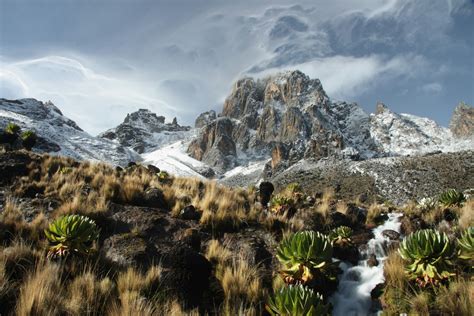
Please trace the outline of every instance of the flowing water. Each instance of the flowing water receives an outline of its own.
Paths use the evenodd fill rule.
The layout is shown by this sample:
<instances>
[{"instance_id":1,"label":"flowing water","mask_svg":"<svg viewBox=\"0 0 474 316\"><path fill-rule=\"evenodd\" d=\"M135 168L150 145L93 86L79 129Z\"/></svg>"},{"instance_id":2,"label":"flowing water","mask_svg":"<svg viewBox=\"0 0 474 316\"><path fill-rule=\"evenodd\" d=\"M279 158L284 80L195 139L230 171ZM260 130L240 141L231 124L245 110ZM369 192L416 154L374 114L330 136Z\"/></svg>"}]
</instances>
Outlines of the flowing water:
<instances>
[{"instance_id":1,"label":"flowing water","mask_svg":"<svg viewBox=\"0 0 474 316\"><path fill-rule=\"evenodd\" d=\"M368 241L366 250L361 252L361 259L356 267L346 262L340 262L340 268L344 271L339 280L339 287L330 300L334 306L333 315L337 316L341 315L346 316L352 316L367 315L371 314L371 298L370 294L377 284L384 282L383 269L383 263L387 257L383 245L389 240L381 234L383 230L389 229L400 232L400 220L401 214L397 213L388 214L388 220L383 224L373 229L374 238ZM378 261L378 265L373 267L368 267L367 260L371 254L375 254Z\"/></svg>"}]
</instances>

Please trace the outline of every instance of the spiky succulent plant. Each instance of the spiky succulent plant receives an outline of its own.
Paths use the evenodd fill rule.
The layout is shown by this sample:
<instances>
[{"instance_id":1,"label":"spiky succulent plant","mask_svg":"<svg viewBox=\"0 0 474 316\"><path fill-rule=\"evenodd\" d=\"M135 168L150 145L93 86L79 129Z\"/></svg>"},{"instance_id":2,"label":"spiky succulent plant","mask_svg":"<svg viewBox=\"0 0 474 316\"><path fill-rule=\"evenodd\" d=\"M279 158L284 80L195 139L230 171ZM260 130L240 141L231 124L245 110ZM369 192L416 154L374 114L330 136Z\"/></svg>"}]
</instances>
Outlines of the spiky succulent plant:
<instances>
[{"instance_id":1,"label":"spiky succulent plant","mask_svg":"<svg viewBox=\"0 0 474 316\"><path fill-rule=\"evenodd\" d=\"M282 195L276 195L271 199L270 203L271 207L270 206L271 211L278 214L282 214L283 213L294 205L294 203L293 199Z\"/></svg>"},{"instance_id":2,"label":"spiky succulent plant","mask_svg":"<svg viewBox=\"0 0 474 316\"><path fill-rule=\"evenodd\" d=\"M16 124L11 122L10 123L9 122L5 128L5 132L9 134L13 134L17 135L20 131L20 127Z\"/></svg>"},{"instance_id":3,"label":"spiky succulent plant","mask_svg":"<svg viewBox=\"0 0 474 316\"><path fill-rule=\"evenodd\" d=\"M429 283L436 284L440 281L448 278L453 275L453 265L451 260L455 254L455 245L451 242L446 234L432 229L426 229L417 231L405 237L400 246L398 251L401 256L406 262L406 271L410 278L416 280L420 285L424 286Z\"/></svg>"},{"instance_id":4,"label":"spiky succulent plant","mask_svg":"<svg viewBox=\"0 0 474 316\"><path fill-rule=\"evenodd\" d=\"M26 131L21 134L22 143L25 148L29 150L35 145L37 140L37 136L36 133L30 130Z\"/></svg>"},{"instance_id":5,"label":"spiky succulent plant","mask_svg":"<svg viewBox=\"0 0 474 316\"><path fill-rule=\"evenodd\" d=\"M465 260L474 260L474 227L471 226L462 232L460 237L458 238L459 258Z\"/></svg>"},{"instance_id":6,"label":"spiky succulent plant","mask_svg":"<svg viewBox=\"0 0 474 316\"><path fill-rule=\"evenodd\" d=\"M353 241L351 241L351 237L353 233L353 231L350 227L344 226L340 226L336 228L335 228L330 232L329 237L333 243L334 244L336 244L340 246L344 246L349 244Z\"/></svg>"},{"instance_id":7,"label":"spiky succulent plant","mask_svg":"<svg viewBox=\"0 0 474 316\"><path fill-rule=\"evenodd\" d=\"M447 206L451 206L455 205L458 206L465 202L467 200L466 199L463 193L458 191L454 189L450 189L440 194L439 198L439 202L443 205Z\"/></svg>"},{"instance_id":8,"label":"spiky succulent plant","mask_svg":"<svg viewBox=\"0 0 474 316\"><path fill-rule=\"evenodd\" d=\"M331 264L333 249L331 242L328 236L314 231L304 231L292 234L284 238L281 242L277 250L277 258L283 266L281 273L284 279L288 283L306 283L310 281L314 278L315 273L322 272Z\"/></svg>"},{"instance_id":9,"label":"spiky succulent plant","mask_svg":"<svg viewBox=\"0 0 474 316\"><path fill-rule=\"evenodd\" d=\"M291 286L281 288L278 292L275 293L274 297L270 298L266 307L267 311L272 315L310 316L315 315L325 315L329 314L329 308L323 301L322 295L302 285L289 285Z\"/></svg>"},{"instance_id":10,"label":"spiky succulent plant","mask_svg":"<svg viewBox=\"0 0 474 316\"><path fill-rule=\"evenodd\" d=\"M90 252L92 246L92 242L99 238L99 229L93 220L85 216L75 215L66 215L55 220L49 225L48 229L44 230L46 236L52 245L48 253L48 257L64 256L69 253L75 253L86 254Z\"/></svg>"}]
</instances>

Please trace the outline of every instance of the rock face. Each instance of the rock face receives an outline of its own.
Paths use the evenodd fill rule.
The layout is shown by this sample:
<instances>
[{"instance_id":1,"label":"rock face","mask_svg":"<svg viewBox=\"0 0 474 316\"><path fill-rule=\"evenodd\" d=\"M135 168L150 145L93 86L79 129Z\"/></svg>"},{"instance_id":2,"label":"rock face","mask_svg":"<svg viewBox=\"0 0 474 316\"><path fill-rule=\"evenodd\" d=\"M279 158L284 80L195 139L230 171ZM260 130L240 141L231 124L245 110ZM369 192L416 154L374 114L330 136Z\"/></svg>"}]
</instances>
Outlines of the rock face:
<instances>
[{"instance_id":1,"label":"rock face","mask_svg":"<svg viewBox=\"0 0 474 316\"><path fill-rule=\"evenodd\" d=\"M456 137L463 138L470 138L474 137L474 108L462 102L455 108L451 119L449 127L451 131Z\"/></svg>"},{"instance_id":2,"label":"rock face","mask_svg":"<svg viewBox=\"0 0 474 316\"><path fill-rule=\"evenodd\" d=\"M38 137L37 142L32 149L37 152L52 152L58 155L67 156L81 160L88 160L103 161L115 164L125 165L131 160L140 160L137 154L118 144L109 140L95 137L90 135L82 130L75 122L64 116L58 108L52 102L43 102L30 98L28 99L12 100L0 99L0 130L3 130L7 124L11 122L20 126L22 131L29 130L34 131Z\"/></svg>"},{"instance_id":3,"label":"rock face","mask_svg":"<svg viewBox=\"0 0 474 316\"><path fill-rule=\"evenodd\" d=\"M184 138L183 133L189 131L191 127L185 126L180 126L175 117L171 123L165 123L165 117L159 116L147 109L139 109L138 111L128 114L122 123L116 127L105 132L99 135L99 137L116 141L123 146L131 148L139 153L150 151L174 140L179 140Z\"/></svg>"},{"instance_id":4,"label":"rock face","mask_svg":"<svg viewBox=\"0 0 474 316\"><path fill-rule=\"evenodd\" d=\"M202 113L196 118L195 123L195 127L197 128L201 128L208 124L214 120L216 119L216 112L213 110L212 110Z\"/></svg>"},{"instance_id":5,"label":"rock face","mask_svg":"<svg viewBox=\"0 0 474 316\"><path fill-rule=\"evenodd\" d=\"M272 155L271 167L275 168L283 162L295 162L303 158L318 158L342 154L343 150L352 147L354 139L369 138L369 117L355 104L338 103L332 105L319 80L310 78L299 71L290 71L256 81L250 77L237 81L230 96L226 99L220 117L211 121L204 125L199 136L188 148L188 153L192 156L224 171L240 161L242 157L266 157ZM203 114L197 122L200 125L212 116ZM351 150L357 152L366 151L366 147ZM224 125L225 129L216 127ZM221 142L215 142L218 138ZM225 163L220 162L224 158Z\"/></svg>"}]
</instances>

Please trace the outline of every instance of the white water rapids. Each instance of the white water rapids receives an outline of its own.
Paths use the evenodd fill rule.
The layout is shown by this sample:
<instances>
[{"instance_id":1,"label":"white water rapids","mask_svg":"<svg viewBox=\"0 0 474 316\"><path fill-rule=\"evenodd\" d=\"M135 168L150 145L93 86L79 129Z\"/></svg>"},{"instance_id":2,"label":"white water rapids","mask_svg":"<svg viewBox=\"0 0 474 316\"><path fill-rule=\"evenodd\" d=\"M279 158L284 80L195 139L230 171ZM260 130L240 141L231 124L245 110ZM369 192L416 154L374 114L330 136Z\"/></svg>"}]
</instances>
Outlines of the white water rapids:
<instances>
[{"instance_id":1,"label":"white water rapids","mask_svg":"<svg viewBox=\"0 0 474 316\"><path fill-rule=\"evenodd\" d=\"M340 277L337 291L333 294L330 300L333 305L333 315L338 316L363 316L371 314L371 298L370 294L377 284L384 282L383 269L383 263L387 257L383 245L389 240L382 235L382 231L388 229L400 232L400 218L402 214L396 213L389 213L387 222L373 229L374 238L368 241L366 251L361 252L361 259L356 267L346 262L340 262L340 268L344 271ZM378 265L373 267L368 267L367 260L371 254L375 254L378 261Z\"/></svg>"}]
</instances>

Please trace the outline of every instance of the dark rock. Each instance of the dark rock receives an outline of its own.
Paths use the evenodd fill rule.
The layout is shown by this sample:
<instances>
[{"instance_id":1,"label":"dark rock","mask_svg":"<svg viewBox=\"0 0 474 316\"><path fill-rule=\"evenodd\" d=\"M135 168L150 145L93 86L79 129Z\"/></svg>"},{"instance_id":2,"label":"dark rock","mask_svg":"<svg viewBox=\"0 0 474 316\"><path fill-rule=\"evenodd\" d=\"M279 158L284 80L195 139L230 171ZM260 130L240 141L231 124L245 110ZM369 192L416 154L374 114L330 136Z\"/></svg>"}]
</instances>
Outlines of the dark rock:
<instances>
[{"instance_id":1,"label":"dark rock","mask_svg":"<svg viewBox=\"0 0 474 316\"><path fill-rule=\"evenodd\" d=\"M368 261L367 259L367 264L369 267L373 267L378 265L379 263L375 255L373 254L372 253L369 257Z\"/></svg>"},{"instance_id":2,"label":"dark rock","mask_svg":"<svg viewBox=\"0 0 474 316\"><path fill-rule=\"evenodd\" d=\"M160 173L161 170L157 167L151 164L149 164L148 163L147 168L151 173L156 174Z\"/></svg>"},{"instance_id":3,"label":"dark rock","mask_svg":"<svg viewBox=\"0 0 474 316\"><path fill-rule=\"evenodd\" d=\"M183 303L185 308L194 308L200 304L205 294L210 290L209 288L212 266L210 262L203 256L186 245L180 245L178 244L164 257L164 265L169 267L169 272L164 275L164 285L171 293L177 296L179 300Z\"/></svg>"},{"instance_id":4,"label":"dark rock","mask_svg":"<svg viewBox=\"0 0 474 316\"><path fill-rule=\"evenodd\" d=\"M456 212L451 209L447 208L443 210L443 217L447 222L451 222L457 219L457 215Z\"/></svg>"},{"instance_id":5,"label":"dark rock","mask_svg":"<svg viewBox=\"0 0 474 316\"><path fill-rule=\"evenodd\" d=\"M180 236L179 240L185 244L186 244L194 250L198 252L200 251L201 247L201 236L198 230L196 229L190 228L185 230L182 236Z\"/></svg>"},{"instance_id":6,"label":"dark rock","mask_svg":"<svg viewBox=\"0 0 474 316\"><path fill-rule=\"evenodd\" d=\"M359 261L360 255L358 248L354 246L350 246L342 247L338 245L335 245L333 249L333 256L338 259L340 260L349 262L354 265L357 265L358 261Z\"/></svg>"},{"instance_id":7,"label":"dark rock","mask_svg":"<svg viewBox=\"0 0 474 316\"><path fill-rule=\"evenodd\" d=\"M156 188L148 188L144 193L143 199L142 203L138 203L137 205L146 206L156 208L160 208L167 209L168 205L166 201L163 193L160 189Z\"/></svg>"},{"instance_id":8,"label":"dark rock","mask_svg":"<svg viewBox=\"0 0 474 316\"><path fill-rule=\"evenodd\" d=\"M15 179L15 178L27 175L29 170L28 166L32 159L29 155L23 152L17 151L10 152L0 153L0 184L5 184L9 183Z\"/></svg>"},{"instance_id":9,"label":"dark rock","mask_svg":"<svg viewBox=\"0 0 474 316\"><path fill-rule=\"evenodd\" d=\"M380 298L383 293L385 286L385 284L384 283L380 283L375 286L375 288L370 292L371 298L372 300L376 300L376 299Z\"/></svg>"},{"instance_id":10,"label":"dark rock","mask_svg":"<svg viewBox=\"0 0 474 316\"><path fill-rule=\"evenodd\" d=\"M180 218L186 220L199 220L201 216L201 212L197 211L193 205L189 205L185 207L180 211Z\"/></svg>"},{"instance_id":11,"label":"dark rock","mask_svg":"<svg viewBox=\"0 0 474 316\"><path fill-rule=\"evenodd\" d=\"M119 173L122 172L123 172L124 169L120 166L116 166L115 169L115 171Z\"/></svg>"},{"instance_id":12,"label":"dark rock","mask_svg":"<svg viewBox=\"0 0 474 316\"><path fill-rule=\"evenodd\" d=\"M135 162L131 161L127 164L128 169L129 168L131 168L137 166L137 164Z\"/></svg>"},{"instance_id":13,"label":"dark rock","mask_svg":"<svg viewBox=\"0 0 474 316\"><path fill-rule=\"evenodd\" d=\"M389 238L391 240L399 240L400 238L400 233L397 232L393 230L387 229L388 230L383 230L382 233L383 236Z\"/></svg>"},{"instance_id":14,"label":"dark rock","mask_svg":"<svg viewBox=\"0 0 474 316\"><path fill-rule=\"evenodd\" d=\"M334 212L330 214L333 224L334 227L345 226L351 226L352 222L350 218L344 214L343 214L340 212Z\"/></svg>"},{"instance_id":15,"label":"dark rock","mask_svg":"<svg viewBox=\"0 0 474 316\"><path fill-rule=\"evenodd\" d=\"M270 182L262 182L259 186L260 203L261 203L263 207L266 207L268 204L270 200L272 194L274 190L274 187L272 183Z\"/></svg>"},{"instance_id":16,"label":"dark rock","mask_svg":"<svg viewBox=\"0 0 474 316\"><path fill-rule=\"evenodd\" d=\"M115 263L121 266L127 267L130 266L137 266L145 268L155 261L158 261L156 256L157 254L153 246L147 244L147 242L142 238L129 233L128 234L114 235L104 240L104 242L101 250L106 258Z\"/></svg>"}]
</instances>

